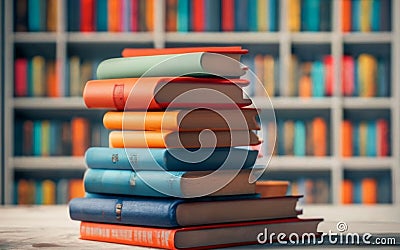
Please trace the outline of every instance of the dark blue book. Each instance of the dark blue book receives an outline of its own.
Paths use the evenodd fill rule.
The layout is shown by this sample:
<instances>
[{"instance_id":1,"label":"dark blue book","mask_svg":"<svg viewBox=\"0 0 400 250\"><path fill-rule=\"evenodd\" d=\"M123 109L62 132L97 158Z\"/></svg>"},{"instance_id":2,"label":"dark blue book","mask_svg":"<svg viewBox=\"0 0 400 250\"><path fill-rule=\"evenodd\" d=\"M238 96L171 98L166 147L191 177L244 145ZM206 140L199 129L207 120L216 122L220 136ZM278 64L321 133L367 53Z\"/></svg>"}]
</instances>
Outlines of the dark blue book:
<instances>
[{"instance_id":1,"label":"dark blue book","mask_svg":"<svg viewBox=\"0 0 400 250\"><path fill-rule=\"evenodd\" d=\"M332 14L331 16L332 11L332 7L333 1L329 0L320 0L320 18L319 31L330 31L331 29L331 20Z\"/></svg>"},{"instance_id":2,"label":"dark blue book","mask_svg":"<svg viewBox=\"0 0 400 250\"><path fill-rule=\"evenodd\" d=\"M96 5L96 30L99 31L107 31L108 29L108 15L107 0L97 0Z\"/></svg>"},{"instance_id":3,"label":"dark blue book","mask_svg":"<svg viewBox=\"0 0 400 250\"><path fill-rule=\"evenodd\" d=\"M80 31L80 0L68 0L67 3L68 17L67 15L68 31L76 32Z\"/></svg>"},{"instance_id":4,"label":"dark blue book","mask_svg":"<svg viewBox=\"0 0 400 250\"><path fill-rule=\"evenodd\" d=\"M84 177L85 192L106 194L140 196L163 197L180 197L189 198L206 196L210 195L215 196L232 195L255 194L255 183L249 183L250 170L244 170L236 171L232 170L214 171L216 172L208 171L145 171L115 170L93 169L90 168L86 170Z\"/></svg>"},{"instance_id":5,"label":"dark blue book","mask_svg":"<svg viewBox=\"0 0 400 250\"><path fill-rule=\"evenodd\" d=\"M149 149L145 148L119 148L97 147L92 147L87 150L85 156L86 163L89 168L109 169L120 170L167 170L171 171L202 170L215 170L221 167L233 169L246 168L251 168L254 164L257 158L258 151L236 148L205 148L194 151L189 151L186 149L163 149L153 148Z\"/></svg>"},{"instance_id":6,"label":"dark blue book","mask_svg":"<svg viewBox=\"0 0 400 250\"><path fill-rule=\"evenodd\" d=\"M360 143L359 126L359 122L353 122L353 139L352 137L353 145L353 156L360 156Z\"/></svg>"},{"instance_id":7,"label":"dark blue book","mask_svg":"<svg viewBox=\"0 0 400 250\"><path fill-rule=\"evenodd\" d=\"M359 69L358 56L354 61L354 88L353 95L356 96L360 96L360 84L359 73Z\"/></svg>"},{"instance_id":8,"label":"dark blue book","mask_svg":"<svg viewBox=\"0 0 400 250\"><path fill-rule=\"evenodd\" d=\"M235 31L243 32L244 31L248 31L249 27L248 18L248 0L235 0L235 19L234 17L235 23Z\"/></svg>"},{"instance_id":9,"label":"dark blue book","mask_svg":"<svg viewBox=\"0 0 400 250\"><path fill-rule=\"evenodd\" d=\"M71 219L81 221L85 221L105 223L149 226L162 227L176 227L237 222L296 217L299 213L296 209L296 203L300 196L289 196L269 198L257 198L250 196L223 196L225 197L202 199L180 199L168 198L134 197L130 198L122 197L84 198L76 198L70 201L69 206L69 211Z\"/></svg>"},{"instance_id":10,"label":"dark blue book","mask_svg":"<svg viewBox=\"0 0 400 250\"><path fill-rule=\"evenodd\" d=\"M389 66L388 61L385 59L380 59L378 60L377 79L377 96L380 97L388 97L390 92L390 86L389 82L390 77Z\"/></svg>"},{"instance_id":11,"label":"dark blue book","mask_svg":"<svg viewBox=\"0 0 400 250\"><path fill-rule=\"evenodd\" d=\"M353 183L353 203L356 204L361 204L362 202L362 190L361 179L359 178L354 178Z\"/></svg>"},{"instance_id":12,"label":"dark blue book","mask_svg":"<svg viewBox=\"0 0 400 250\"><path fill-rule=\"evenodd\" d=\"M278 146L278 155L285 155L284 135L284 121L282 120L278 120L277 125L277 143L276 143Z\"/></svg>"},{"instance_id":13,"label":"dark blue book","mask_svg":"<svg viewBox=\"0 0 400 250\"><path fill-rule=\"evenodd\" d=\"M205 0L205 31L217 32L221 30L221 0Z\"/></svg>"}]
</instances>

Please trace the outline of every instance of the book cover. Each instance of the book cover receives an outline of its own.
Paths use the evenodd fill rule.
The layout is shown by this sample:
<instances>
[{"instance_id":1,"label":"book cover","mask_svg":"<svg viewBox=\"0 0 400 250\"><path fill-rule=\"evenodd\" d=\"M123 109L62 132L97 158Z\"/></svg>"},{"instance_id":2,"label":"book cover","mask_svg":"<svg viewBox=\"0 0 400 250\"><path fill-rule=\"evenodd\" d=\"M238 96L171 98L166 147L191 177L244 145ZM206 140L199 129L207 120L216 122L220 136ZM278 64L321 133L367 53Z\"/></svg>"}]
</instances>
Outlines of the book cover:
<instances>
[{"instance_id":1,"label":"book cover","mask_svg":"<svg viewBox=\"0 0 400 250\"><path fill-rule=\"evenodd\" d=\"M91 32L95 31L95 1L93 0L80 0L80 31L83 32ZM74 11L76 10L72 10L70 11Z\"/></svg>"},{"instance_id":2,"label":"book cover","mask_svg":"<svg viewBox=\"0 0 400 250\"><path fill-rule=\"evenodd\" d=\"M68 182L68 191L69 197L68 199L70 200L74 198L83 198L85 195L84 183L82 179L70 179Z\"/></svg>"},{"instance_id":3,"label":"book cover","mask_svg":"<svg viewBox=\"0 0 400 250\"><path fill-rule=\"evenodd\" d=\"M315 182L314 194L315 200L314 198L315 203L320 204L328 204L330 199L330 189L329 185L327 181L323 179L317 179Z\"/></svg>"},{"instance_id":4,"label":"book cover","mask_svg":"<svg viewBox=\"0 0 400 250\"><path fill-rule=\"evenodd\" d=\"M235 31L241 32L248 31L249 31L249 18L248 13L249 15L248 7L249 9L249 1L247 0L235 0L234 6L235 6L234 12L235 16L234 20L235 24Z\"/></svg>"},{"instance_id":5,"label":"book cover","mask_svg":"<svg viewBox=\"0 0 400 250\"><path fill-rule=\"evenodd\" d=\"M367 156L367 122L363 121L362 120L359 124L359 142L358 140L359 146L359 155L362 156ZM357 143L357 142L358 141L354 142Z\"/></svg>"},{"instance_id":6,"label":"book cover","mask_svg":"<svg viewBox=\"0 0 400 250\"><path fill-rule=\"evenodd\" d=\"M201 249L215 249L221 247L257 244L257 236L268 228L268 233L276 235L283 233L287 235L295 233L302 236L303 235L313 233L318 236L317 226L323 219L302 219L295 218L291 219L284 219L237 223L220 224L172 229L149 227L129 226L123 225L81 222L80 229L80 235L82 239L141 246L168 249ZM272 241L277 241L276 236ZM115 231L115 235L110 233Z\"/></svg>"},{"instance_id":7,"label":"book cover","mask_svg":"<svg viewBox=\"0 0 400 250\"><path fill-rule=\"evenodd\" d=\"M85 86L83 94L85 105L89 108L102 108L120 110L161 110L167 108L176 108L203 107L222 108L242 107L250 105L252 100L243 98L243 92L242 87L248 85L249 81L241 79L231 79L229 80L217 78L167 77L148 77L146 78L129 78L117 79L95 80L88 81ZM230 98L221 98L222 93ZM204 96L209 96L205 100ZM132 90L136 91L132 94Z\"/></svg>"},{"instance_id":8,"label":"book cover","mask_svg":"<svg viewBox=\"0 0 400 250\"><path fill-rule=\"evenodd\" d=\"M41 126L41 155L44 156L49 156L50 154L50 124L49 120L43 120Z\"/></svg>"},{"instance_id":9,"label":"book cover","mask_svg":"<svg viewBox=\"0 0 400 250\"><path fill-rule=\"evenodd\" d=\"M389 64L387 59L381 58L380 58L377 63L378 63L377 68L377 85L376 96L381 97L389 97L390 95L390 69Z\"/></svg>"},{"instance_id":10,"label":"book cover","mask_svg":"<svg viewBox=\"0 0 400 250\"><path fill-rule=\"evenodd\" d=\"M80 8L80 0L68 0L67 2L68 16L67 20L68 24L68 31L76 32L80 31L80 15L81 11Z\"/></svg>"},{"instance_id":11,"label":"book cover","mask_svg":"<svg viewBox=\"0 0 400 250\"><path fill-rule=\"evenodd\" d=\"M138 18L139 14L138 15L139 9L139 0L130 0L130 10L128 11L129 21L130 21L129 26L129 31L136 32L139 30L139 22Z\"/></svg>"},{"instance_id":12,"label":"book cover","mask_svg":"<svg viewBox=\"0 0 400 250\"><path fill-rule=\"evenodd\" d=\"M277 145L278 151L277 149L278 155L284 155L286 154L285 149L285 134L284 126L285 122L286 121L278 119L280 120L277 120Z\"/></svg>"},{"instance_id":13,"label":"book cover","mask_svg":"<svg viewBox=\"0 0 400 250\"><path fill-rule=\"evenodd\" d=\"M35 182L34 180L34 187L35 185L34 192L34 196L35 194L34 200L34 204L38 205L42 205L43 203L43 197L42 182L40 180L36 180Z\"/></svg>"},{"instance_id":14,"label":"book cover","mask_svg":"<svg viewBox=\"0 0 400 250\"><path fill-rule=\"evenodd\" d=\"M43 180L41 184L42 186L42 193L43 191L42 200L42 204L45 205L52 205L56 204L56 186L54 182L52 180L46 179L47 180Z\"/></svg>"},{"instance_id":15,"label":"book cover","mask_svg":"<svg viewBox=\"0 0 400 250\"><path fill-rule=\"evenodd\" d=\"M344 179L342 182L342 204L352 204L353 202L353 184L351 180L349 179Z\"/></svg>"},{"instance_id":16,"label":"book cover","mask_svg":"<svg viewBox=\"0 0 400 250\"><path fill-rule=\"evenodd\" d=\"M146 0L145 17L145 21L146 31L153 31L154 29L154 0Z\"/></svg>"},{"instance_id":17,"label":"book cover","mask_svg":"<svg viewBox=\"0 0 400 250\"><path fill-rule=\"evenodd\" d=\"M24 32L28 31L28 0L16 0L18 1L13 1L15 2L14 7L14 27L15 31L20 32Z\"/></svg>"},{"instance_id":18,"label":"book cover","mask_svg":"<svg viewBox=\"0 0 400 250\"><path fill-rule=\"evenodd\" d=\"M353 204L361 204L362 202L362 182L360 178L354 178L353 181Z\"/></svg>"},{"instance_id":19,"label":"book cover","mask_svg":"<svg viewBox=\"0 0 400 250\"><path fill-rule=\"evenodd\" d=\"M121 54L124 57L150 56L159 55L164 55L181 54L186 53L203 52L216 53L228 56L233 58L239 60L241 55L245 54L249 51L239 46L216 46L214 47L188 47L166 48L124 48Z\"/></svg>"},{"instance_id":20,"label":"book cover","mask_svg":"<svg viewBox=\"0 0 400 250\"><path fill-rule=\"evenodd\" d=\"M353 132L352 134L353 152L353 156L360 156L360 142L359 144L360 136L360 132L359 127L360 129L360 123L356 121L353 121L352 124L353 124L352 128Z\"/></svg>"},{"instance_id":21,"label":"book cover","mask_svg":"<svg viewBox=\"0 0 400 250\"><path fill-rule=\"evenodd\" d=\"M319 31L320 22L320 5L321 0L303 0L301 3L301 21L302 31L309 31L314 32Z\"/></svg>"},{"instance_id":22,"label":"book cover","mask_svg":"<svg viewBox=\"0 0 400 250\"><path fill-rule=\"evenodd\" d=\"M108 6L107 4L108 12L108 31L111 32L120 32L121 30L121 22L120 15L122 11L122 1L120 0L108 0Z\"/></svg>"},{"instance_id":23,"label":"book cover","mask_svg":"<svg viewBox=\"0 0 400 250\"><path fill-rule=\"evenodd\" d=\"M68 186L69 184L67 179L61 178L63 179L59 179L56 184L56 204L67 204L69 200L69 193Z\"/></svg>"},{"instance_id":24,"label":"book cover","mask_svg":"<svg viewBox=\"0 0 400 250\"><path fill-rule=\"evenodd\" d=\"M46 31L46 0L28 0L28 31L33 32L41 32Z\"/></svg>"},{"instance_id":25,"label":"book cover","mask_svg":"<svg viewBox=\"0 0 400 250\"><path fill-rule=\"evenodd\" d=\"M96 31L98 31L103 32L108 30L108 12L107 8L108 4L108 0L97 0L95 6L96 27Z\"/></svg>"},{"instance_id":26,"label":"book cover","mask_svg":"<svg viewBox=\"0 0 400 250\"><path fill-rule=\"evenodd\" d=\"M209 170L215 170L221 167L228 168L251 168L255 163L258 151L236 148L204 148L199 152L189 152L185 149L171 149L125 148L91 147L85 152L85 159L86 163L89 168L111 169L120 170L159 170L164 169L168 171L175 171L196 170L200 171Z\"/></svg>"},{"instance_id":27,"label":"book cover","mask_svg":"<svg viewBox=\"0 0 400 250\"><path fill-rule=\"evenodd\" d=\"M191 199L167 198L143 197L112 197L104 196L100 198L79 198L71 200L69 204L69 213L72 220L86 221L104 223L147 226L158 227L176 227L238 222L297 217L296 204L299 196L288 196L269 198L264 198L244 197L240 195L238 196L227 196ZM119 216L115 213L119 206L121 211Z\"/></svg>"},{"instance_id":28,"label":"book cover","mask_svg":"<svg viewBox=\"0 0 400 250\"><path fill-rule=\"evenodd\" d=\"M297 156L305 156L306 152L306 129L305 124L304 122L300 120L296 120L295 122L294 135L294 155Z\"/></svg>"},{"instance_id":29,"label":"book cover","mask_svg":"<svg viewBox=\"0 0 400 250\"><path fill-rule=\"evenodd\" d=\"M235 0L221 0L221 27L222 31L229 32L231 32L235 30Z\"/></svg>"},{"instance_id":30,"label":"book cover","mask_svg":"<svg viewBox=\"0 0 400 250\"><path fill-rule=\"evenodd\" d=\"M300 77L298 85L299 88L298 93L299 97L305 98L309 98L312 97L313 91L313 83L311 77L307 75L304 75Z\"/></svg>"},{"instance_id":31,"label":"book cover","mask_svg":"<svg viewBox=\"0 0 400 250\"><path fill-rule=\"evenodd\" d=\"M58 79L57 68L56 69L57 66L55 61L51 61L46 63L46 93L48 97L61 97L60 83Z\"/></svg>"},{"instance_id":32,"label":"book cover","mask_svg":"<svg viewBox=\"0 0 400 250\"><path fill-rule=\"evenodd\" d=\"M260 82L257 82L254 87L255 96L264 96L266 95L264 87L264 63L264 57L262 54L258 54L254 56L254 72L256 75Z\"/></svg>"},{"instance_id":33,"label":"book cover","mask_svg":"<svg viewBox=\"0 0 400 250\"><path fill-rule=\"evenodd\" d=\"M351 17L352 25L351 23L352 31L361 31L361 0L352 0L351 8L352 14L352 19ZM365 14L368 15L368 13Z\"/></svg>"},{"instance_id":34,"label":"book cover","mask_svg":"<svg viewBox=\"0 0 400 250\"><path fill-rule=\"evenodd\" d=\"M69 60L69 92L68 90L69 96L81 96L81 85L80 81L81 77L80 75L81 71L80 66L81 66L80 59L78 56L71 56Z\"/></svg>"},{"instance_id":35,"label":"book cover","mask_svg":"<svg viewBox=\"0 0 400 250\"><path fill-rule=\"evenodd\" d=\"M358 58L358 62L359 68L358 72L359 88L359 95L362 97L372 97L376 95L377 79L377 61L375 57L371 55L367 54L360 54Z\"/></svg>"},{"instance_id":36,"label":"book cover","mask_svg":"<svg viewBox=\"0 0 400 250\"><path fill-rule=\"evenodd\" d=\"M372 0L360 0L360 13L361 11L360 20L360 31L363 32L370 32L371 30L371 24L372 4Z\"/></svg>"},{"instance_id":37,"label":"book cover","mask_svg":"<svg viewBox=\"0 0 400 250\"><path fill-rule=\"evenodd\" d=\"M46 86L45 59L41 56L34 56L32 59L32 78L33 92L33 96L38 97L42 97L46 95Z\"/></svg>"},{"instance_id":38,"label":"book cover","mask_svg":"<svg viewBox=\"0 0 400 250\"><path fill-rule=\"evenodd\" d=\"M269 6L268 8L269 10L268 14L269 18L269 31L274 32L278 30L278 21L279 17L278 13L279 11L278 0L268 0Z\"/></svg>"},{"instance_id":39,"label":"book cover","mask_svg":"<svg viewBox=\"0 0 400 250\"><path fill-rule=\"evenodd\" d=\"M372 0L371 7L371 31L380 31L380 22L381 18L380 17L381 12L380 7L381 7L380 0Z\"/></svg>"},{"instance_id":40,"label":"book cover","mask_svg":"<svg viewBox=\"0 0 400 250\"><path fill-rule=\"evenodd\" d=\"M366 156L373 157L377 156L377 132L376 121L368 121L367 124L367 135Z\"/></svg>"},{"instance_id":41,"label":"book cover","mask_svg":"<svg viewBox=\"0 0 400 250\"><path fill-rule=\"evenodd\" d=\"M323 60L325 72L325 92L326 96L332 96L334 93L334 59L332 55L327 55L323 57Z\"/></svg>"},{"instance_id":42,"label":"book cover","mask_svg":"<svg viewBox=\"0 0 400 250\"><path fill-rule=\"evenodd\" d=\"M263 75L264 81L264 87L269 97L274 97L276 92L275 88L276 84L275 73L275 65L274 58L270 55L265 55L264 58L264 77Z\"/></svg>"},{"instance_id":43,"label":"book cover","mask_svg":"<svg viewBox=\"0 0 400 250\"><path fill-rule=\"evenodd\" d=\"M140 196L163 197L169 196L186 198L204 196L207 194L213 196L230 195L255 194L255 184L248 182L250 171L246 169L238 171L234 170L226 170L213 172L211 171L185 171L181 172L177 171L141 171L121 170L89 169L86 170L84 178L84 187L86 192L94 193L120 195L135 195Z\"/></svg>"},{"instance_id":44,"label":"book cover","mask_svg":"<svg viewBox=\"0 0 400 250\"><path fill-rule=\"evenodd\" d=\"M391 29L391 22L392 18L391 11L391 5L390 0L380 0L380 31L390 31Z\"/></svg>"},{"instance_id":45,"label":"book cover","mask_svg":"<svg viewBox=\"0 0 400 250\"><path fill-rule=\"evenodd\" d=\"M294 155L294 140L295 130L294 121L290 120L286 120L284 123L284 135L283 139L284 141L285 155Z\"/></svg>"},{"instance_id":46,"label":"book cover","mask_svg":"<svg viewBox=\"0 0 400 250\"><path fill-rule=\"evenodd\" d=\"M387 120L382 119L378 119L376 122L376 127L377 139L376 137L377 156L389 156L390 153L389 148L390 143L389 140L389 124Z\"/></svg>"},{"instance_id":47,"label":"book cover","mask_svg":"<svg viewBox=\"0 0 400 250\"><path fill-rule=\"evenodd\" d=\"M225 147L248 146L259 145L261 142L257 136L253 131L212 131L207 132L201 131L186 132L146 131L112 131L109 135L109 147L116 148L188 148L219 147Z\"/></svg>"},{"instance_id":48,"label":"book cover","mask_svg":"<svg viewBox=\"0 0 400 250\"><path fill-rule=\"evenodd\" d=\"M320 14L320 18L319 31L331 31L331 24L332 14L331 14L333 9L332 6L333 2L330 0L320 0L320 10L319 8Z\"/></svg>"},{"instance_id":49,"label":"book cover","mask_svg":"<svg viewBox=\"0 0 400 250\"><path fill-rule=\"evenodd\" d=\"M39 120L35 120L33 123L33 134L32 138L33 150L33 156L41 156L42 154L42 122Z\"/></svg>"},{"instance_id":50,"label":"book cover","mask_svg":"<svg viewBox=\"0 0 400 250\"><path fill-rule=\"evenodd\" d=\"M61 123L60 121L52 120L51 122L50 120L49 137L50 135L49 142L49 154L53 156L61 156L62 154L62 146L61 135L62 131L61 128Z\"/></svg>"},{"instance_id":51,"label":"book cover","mask_svg":"<svg viewBox=\"0 0 400 250\"><path fill-rule=\"evenodd\" d=\"M180 32L188 32L190 29L190 1L188 0L177 0L177 31Z\"/></svg>"}]
</instances>

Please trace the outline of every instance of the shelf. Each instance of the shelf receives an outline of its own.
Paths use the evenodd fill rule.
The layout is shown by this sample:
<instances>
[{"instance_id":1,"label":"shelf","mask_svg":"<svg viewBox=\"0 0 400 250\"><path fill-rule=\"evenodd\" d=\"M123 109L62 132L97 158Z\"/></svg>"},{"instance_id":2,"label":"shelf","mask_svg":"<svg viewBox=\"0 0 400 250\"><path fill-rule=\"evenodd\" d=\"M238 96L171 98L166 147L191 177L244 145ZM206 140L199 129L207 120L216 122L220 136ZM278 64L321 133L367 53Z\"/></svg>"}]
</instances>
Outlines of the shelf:
<instances>
[{"instance_id":1,"label":"shelf","mask_svg":"<svg viewBox=\"0 0 400 250\"><path fill-rule=\"evenodd\" d=\"M362 170L369 169L390 169L394 164L394 159L391 157L353 157L349 158L342 158L341 161L344 169Z\"/></svg>"},{"instance_id":2,"label":"shelf","mask_svg":"<svg viewBox=\"0 0 400 250\"><path fill-rule=\"evenodd\" d=\"M349 33L343 34L343 41L346 43L369 43L367 44L376 43L389 43L392 41L393 37L391 33L392 32L364 32L366 33L359 32L355 32L353 33Z\"/></svg>"},{"instance_id":3,"label":"shelf","mask_svg":"<svg viewBox=\"0 0 400 250\"><path fill-rule=\"evenodd\" d=\"M67 42L74 43L152 43L154 38L152 32L118 32L111 34L107 32L90 32L86 33L76 32L67 33Z\"/></svg>"},{"instance_id":4,"label":"shelf","mask_svg":"<svg viewBox=\"0 0 400 250\"><path fill-rule=\"evenodd\" d=\"M291 42L300 44L302 43L311 44L331 43L333 33L329 32L297 32L295 33L290 33Z\"/></svg>"},{"instance_id":5,"label":"shelf","mask_svg":"<svg viewBox=\"0 0 400 250\"><path fill-rule=\"evenodd\" d=\"M310 98L288 97L275 97L271 99L272 105L274 109L330 109L332 106L332 98L327 97L325 98ZM253 97L252 99L254 103L255 107L262 109L271 109L271 104L266 97Z\"/></svg>"},{"instance_id":6,"label":"shelf","mask_svg":"<svg viewBox=\"0 0 400 250\"><path fill-rule=\"evenodd\" d=\"M219 33L215 32L201 32L197 33L193 32L185 33L171 32L167 32L165 38L165 42L176 43L216 43L220 44L235 43L279 43L280 37L279 33L265 32L223 32Z\"/></svg>"},{"instance_id":7,"label":"shelf","mask_svg":"<svg viewBox=\"0 0 400 250\"><path fill-rule=\"evenodd\" d=\"M19 43L55 43L57 40L57 33L53 32L15 32L14 35L14 42Z\"/></svg>"},{"instance_id":8,"label":"shelf","mask_svg":"<svg viewBox=\"0 0 400 250\"><path fill-rule=\"evenodd\" d=\"M13 107L16 109L40 109L53 110L58 109L63 110L70 109L85 110L87 109L84 103L83 98L79 97L61 97L57 98L39 97L19 97L13 99Z\"/></svg>"},{"instance_id":9,"label":"shelf","mask_svg":"<svg viewBox=\"0 0 400 250\"><path fill-rule=\"evenodd\" d=\"M389 109L394 101L394 99L392 98L383 98L385 97L380 98L350 97L346 97L344 98L343 99L343 106L344 108L353 109Z\"/></svg>"},{"instance_id":10,"label":"shelf","mask_svg":"<svg viewBox=\"0 0 400 250\"><path fill-rule=\"evenodd\" d=\"M62 170L85 170L86 166L85 164L84 157L79 157L57 156L50 157L13 157L13 165L15 170Z\"/></svg>"},{"instance_id":11,"label":"shelf","mask_svg":"<svg viewBox=\"0 0 400 250\"><path fill-rule=\"evenodd\" d=\"M327 170L327 171L332 169L332 157L317 157L307 156L303 157L287 156L273 156L268 166L266 171L270 170L273 171L294 171L323 170ZM257 159L256 165L265 165L268 159L264 158L259 158L261 159Z\"/></svg>"}]
</instances>

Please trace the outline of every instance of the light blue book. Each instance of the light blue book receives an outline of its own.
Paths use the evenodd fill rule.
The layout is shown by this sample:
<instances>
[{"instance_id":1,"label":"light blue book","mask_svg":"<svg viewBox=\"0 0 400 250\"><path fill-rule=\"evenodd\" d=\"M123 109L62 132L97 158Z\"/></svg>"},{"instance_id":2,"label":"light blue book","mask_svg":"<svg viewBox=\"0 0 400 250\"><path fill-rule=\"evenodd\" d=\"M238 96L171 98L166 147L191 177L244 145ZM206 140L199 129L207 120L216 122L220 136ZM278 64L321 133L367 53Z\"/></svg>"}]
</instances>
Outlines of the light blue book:
<instances>
[{"instance_id":1,"label":"light blue book","mask_svg":"<svg viewBox=\"0 0 400 250\"><path fill-rule=\"evenodd\" d=\"M41 156L42 154L41 150L42 148L42 122L38 120L35 120L33 123L33 155L36 156Z\"/></svg>"},{"instance_id":2,"label":"light blue book","mask_svg":"<svg viewBox=\"0 0 400 250\"><path fill-rule=\"evenodd\" d=\"M310 31L314 32L319 31L320 21L320 0L303 0L302 5L301 18L302 16L302 30L305 31Z\"/></svg>"},{"instance_id":3,"label":"light blue book","mask_svg":"<svg viewBox=\"0 0 400 250\"><path fill-rule=\"evenodd\" d=\"M46 0L28 0L28 31L33 32L38 32L45 31L46 29Z\"/></svg>"},{"instance_id":4,"label":"light blue book","mask_svg":"<svg viewBox=\"0 0 400 250\"><path fill-rule=\"evenodd\" d=\"M69 183L67 179L61 179L57 181L56 188L56 204L67 204L69 199L69 195L68 191Z\"/></svg>"},{"instance_id":5,"label":"light blue book","mask_svg":"<svg viewBox=\"0 0 400 250\"><path fill-rule=\"evenodd\" d=\"M311 71L312 87L312 95L315 97L323 97L325 92L325 73L324 66L323 62L318 60L319 61L315 61L312 65Z\"/></svg>"},{"instance_id":6,"label":"light blue book","mask_svg":"<svg viewBox=\"0 0 400 250\"><path fill-rule=\"evenodd\" d=\"M177 0L177 31L180 32L187 32L189 31L190 17L190 1L188 0Z\"/></svg>"},{"instance_id":7,"label":"light blue book","mask_svg":"<svg viewBox=\"0 0 400 250\"><path fill-rule=\"evenodd\" d=\"M54 156L57 155L61 155L61 147L60 145L62 144L61 139L61 123L58 121L53 120L51 121L50 122L50 134L49 138L50 142L49 144L50 146L49 150L50 155Z\"/></svg>"},{"instance_id":8,"label":"light blue book","mask_svg":"<svg viewBox=\"0 0 400 250\"><path fill-rule=\"evenodd\" d=\"M244 31L248 31L249 27L248 18L248 0L235 0L235 18L234 16L235 24L235 31L243 32Z\"/></svg>"},{"instance_id":9,"label":"light blue book","mask_svg":"<svg viewBox=\"0 0 400 250\"><path fill-rule=\"evenodd\" d=\"M359 122L353 122L353 139L352 137L353 145L353 156L360 156L360 141L359 126Z\"/></svg>"},{"instance_id":10,"label":"light blue book","mask_svg":"<svg viewBox=\"0 0 400 250\"><path fill-rule=\"evenodd\" d=\"M371 17L371 30L374 31L380 31L380 22L381 16L380 18L381 9L380 11L381 6L380 1L382 0L370 0L372 1L372 5L371 12L372 10Z\"/></svg>"},{"instance_id":11,"label":"light blue book","mask_svg":"<svg viewBox=\"0 0 400 250\"><path fill-rule=\"evenodd\" d=\"M269 0L269 16L268 14L269 22L269 31L273 32L276 31L277 31L277 27L278 13L279 10L278 5L278 0Z\"/></svg>"},{"instance_id":12,"label":"light blue book","mask_svg":"<svg viewBox=\"0 0 400 250\"><path fill-rule=\"evenodd\" d=\"M367 124L367 137L366 154L367 156L374 157L376 156L377 142L376 137L377 139L376 122L374 121L368 121Z\"/></svg>"},{"instance_id":13,"label":"light blue book","mask_svg":"<svg viewBox=\"0 0 400 250\"><path fill-rule=\"evenodd\" d=\"M86 192L93 193L120 195L130 195L160 197L196 197L203 196L210 193L214 195L228 195L251 194L255 194L255 185L248 182L250 170L242 170L236 175L232 181L227 184L226 179L233 177L231 171L200 172L192 171L181 172L179 171L139 171L135 172L130 170L115 170L89 169L86 170L84 177L84 187ZM209 173L213 173L214 177L206 177ZM236 188L241 185L240 189Z\"/></svg>"},{"instance_id":14,"label":"light blue book","mask_svg":"<svg viewBox=\"0 0 400 250\"><path fill-rule=\"evenodd\" d=\"M294 141L294 155L297 156L305 156L306 148L306 129L304 121L298 120L296 121L295 122Z\"/></svg>"},{"instance_id":15,"label":"light blue book","mask_svg":"<svg viewBox=\"0 0 400 250\"><path fill-rule=\"evenodd\" d=\"M248 0L248 30L251 31L258 31L258 25L257 4L257 0Z\"/></svg>"},{"instance_id":16,"label":"light blue book","mask_svg":"<svg viewBox=\"0 0 400 250\"><path fill-rule=\"evenodd\" d=\"M351 21L352 19L352 31L360 31L361 29L361 24L360 26L361 19L360 21L361 15L361 5L360 1L362 0L352 0L351 8L352 12Z\"/></svg>"},{"instance_id":17,"label":"light blue book","mask_svg":"<svg viewBox=\"0 0 400 250\"><path fill-rule=\"evenodd\" d=\"M205 0L205 31L213 32L217 32L221 30L221 0Z\"/></svg>"},{"instance_id":18,"label":"light blue book","mask_svg":"<svg viewBox=\"0 0 400 250\"><path fill-rule=\"evenodd\" d=\"M35 204L39 205L42 204L43 204L43 194L42 185L42 181L38 180L39 181L35 181Z\"/></svg>"},{"instance_id":19,"label":"light blue book","mask_svg":"<svg viewBox=\"0 0 400 250\"><path fill-rule=\"evenodd\" d=\"M354 178L353 181L353 203L356 204L361 204L362 202L362 190L361 179L359 178Z\"/></svg>"},{"instance_id":20,"label":"light blue book","mask_svg":"<svg viewBox=\"0 0 400 250\"><path fill-rule=\"evenodd\" d=\"M107 0L97 0L96 5L96 30L99 31L107 31L108 29L108 15Z\"/></svg>"}]
</instances>

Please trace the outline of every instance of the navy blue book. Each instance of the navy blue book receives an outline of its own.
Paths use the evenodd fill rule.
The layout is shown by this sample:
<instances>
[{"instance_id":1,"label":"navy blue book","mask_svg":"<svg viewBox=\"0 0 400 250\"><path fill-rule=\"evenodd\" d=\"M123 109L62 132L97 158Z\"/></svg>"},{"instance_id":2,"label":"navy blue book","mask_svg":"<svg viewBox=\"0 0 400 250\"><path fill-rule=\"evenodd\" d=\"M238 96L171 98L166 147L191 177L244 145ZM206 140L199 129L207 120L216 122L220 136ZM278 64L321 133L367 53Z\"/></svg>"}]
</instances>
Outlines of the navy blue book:
<instances>
[{"instance_id":1,"label":"navy blue book","mask_svg":"<svg viewBox=\"0 0 400 250\"><path fill-rule=\"evenodd\" d=\"M80 1L78 0L69 0L67 1L68 15L68 30L71 31L75 32L80 31Z\"/></svg>"},{"instance_id":2,"label":"navy blue book","mask_svg":"<svg viewBox=\"0 0 400 250\"><path fill-rule=\"evenodd\" d=\"M237 222L296 217L300 212L296 210L296 204L300 196L290 196L267 198L257 198L249 196L227 196L225 197L202 199L186 199L139 197L128 198L124 197L80 198L76 198L70 201L69 206L69 212L72 220L106 223L163 227L171 227L201 225L212 224Z\"/></svg>"},{"instance_id":3,"label":"navy blue book","mask_svg":"<svg viewBox=\"0 0 400 250\"><path fill-rule=\"evenodd\" d=\"M123 170L161 170L176 171L197 170L201 171L208 170L215 170L222 166L227 168L244 169L251 168L254 164L257 158L258 150L251 150L236 148L205 148L195 151L188 152L186 149L164 149L154 148L150 149L142 148L120 148L92 147L87 150L85 155L86 163L89 168Z\"/></svg>"}]
</instances>

